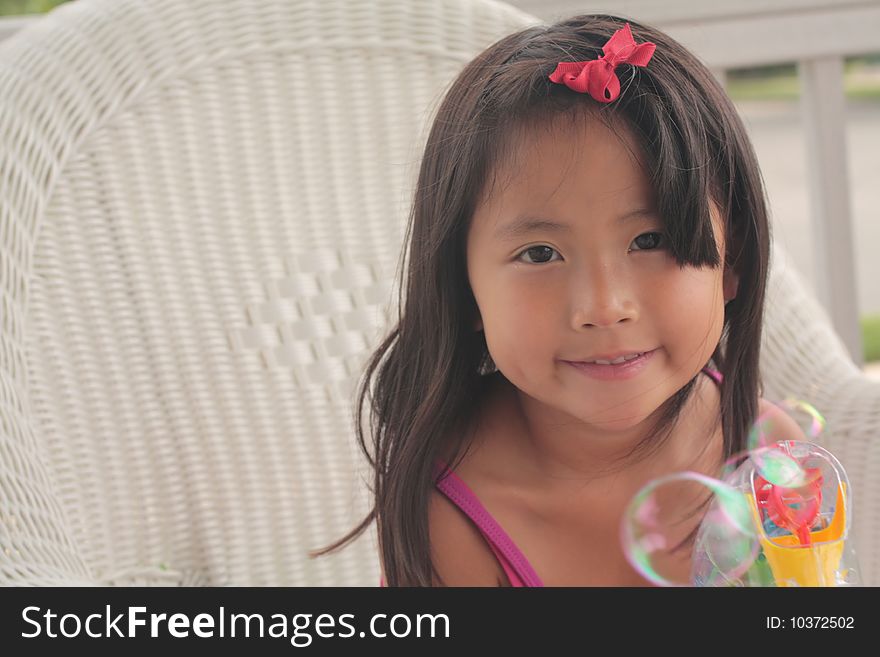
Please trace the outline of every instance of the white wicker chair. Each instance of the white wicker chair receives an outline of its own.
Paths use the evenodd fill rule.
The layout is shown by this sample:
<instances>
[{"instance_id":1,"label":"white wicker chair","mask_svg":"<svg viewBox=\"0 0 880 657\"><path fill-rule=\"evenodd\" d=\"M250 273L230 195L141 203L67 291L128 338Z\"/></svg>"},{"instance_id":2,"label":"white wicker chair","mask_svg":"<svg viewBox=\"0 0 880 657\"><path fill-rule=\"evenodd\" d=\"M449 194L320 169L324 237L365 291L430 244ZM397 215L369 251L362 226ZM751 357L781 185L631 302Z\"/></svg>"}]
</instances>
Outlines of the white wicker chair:
<instances>
[{"instance_id":1,"label":"white wicker chair","mask_svg":"<svg viewBox=\"0 0 880 657\"><path fill-rule=\"evenodd\" d=\"M498 37L538 20L493 0L300 1L280 0L80 0L61 7L0 45L0 410L0 583L19 585L376 585L379 575L373 531L338 555L309 561L306 551L341 535L366 513L365 470L353 440L352 385L393 310L392 283L425 128L446 85L470 58ZM880 392L851 365L823 315L789 269L775 269L767 335L768 391L811 399L836 429L829 445L848 467L856 495L862 571L873 578L879 565L870 551L880 537L877 482L867 474L879 466Z\"/></svg>"},{"instance_id":2,"label":"white wicker chair","mask_svg":"<svg viewBox=\"0 0 880 657\"><path fill-rule=\"evenodd\" d=\"M0 582L22 584L378 585L375 530L339 554L311 561L305 552L341 536L366 514L365 470L354 440L351 390L369 351L377 344L393 307L392 283L428 116L451 79L479 50L531 20L516 9L494 2L291 0L81 0L61 7L0 45L0 290Z\"/></svg>"}]
</instances>

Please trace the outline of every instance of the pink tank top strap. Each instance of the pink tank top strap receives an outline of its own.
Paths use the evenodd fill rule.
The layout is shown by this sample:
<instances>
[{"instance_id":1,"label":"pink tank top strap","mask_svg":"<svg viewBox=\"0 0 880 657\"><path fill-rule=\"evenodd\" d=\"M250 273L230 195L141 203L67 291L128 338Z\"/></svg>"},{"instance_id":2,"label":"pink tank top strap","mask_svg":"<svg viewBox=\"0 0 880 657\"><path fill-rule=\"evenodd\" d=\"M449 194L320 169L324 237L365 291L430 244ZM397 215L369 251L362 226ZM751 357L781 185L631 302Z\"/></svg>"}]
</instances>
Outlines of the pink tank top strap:
<instances>
[{"instance_id":1,"label":"pink tank top strap","mask_svg":"<svg viewBox=\"0 0 880 657\"><path fill-rule=\"evenodd\" d=\"M511 586L520 587L524 586L541 587L543 584L527 559L509 536L485 508L470 488L451 469L443 476L446 465L439 460L434 469L437 488L464 512L475 524L487 541L510 581Z\"/></svg>"},{"instance_id":2,"label":"pink tank top strap","mask_svg":"<svg viewBox=\"0 0 880 657\"><path fill-rule=\"evenodd\" d=\"M701 370L708 375L720 386L723 379L723 375L719 371L711 369L707 367L705 367Z\"/></svg>"}]
</instances>

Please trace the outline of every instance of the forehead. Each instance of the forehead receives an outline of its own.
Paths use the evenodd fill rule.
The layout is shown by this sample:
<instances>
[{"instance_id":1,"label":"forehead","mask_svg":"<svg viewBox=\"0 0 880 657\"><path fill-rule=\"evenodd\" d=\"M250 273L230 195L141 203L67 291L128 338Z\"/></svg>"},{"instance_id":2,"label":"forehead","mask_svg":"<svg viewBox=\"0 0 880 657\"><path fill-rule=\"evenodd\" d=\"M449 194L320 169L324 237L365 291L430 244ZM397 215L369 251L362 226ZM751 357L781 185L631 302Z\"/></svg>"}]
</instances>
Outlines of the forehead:
<instances>
[{"instance_id":1,"label":"forehead","mask_svg":"<svg viewBox=\"0 0 880 657\"><path fill-rule=\"evenodd\" d=\"M630 128L620 118L607 120L587 115L576 120L569 116L555 123L541 125L537 128L520 127L507 134L499 151L500 155L479 197L467 231L468 250L473 244L504 244L499 238L523 220L547 221L569 225L574 231L615 230L615 226L630 228L629 216L634 221L646 215L636 211L645 210L665 224L678 218L673 208L671 216L660 216L656 191L651 184L644 151ZM727 226L726 213L710 195L708 199L708 221L717 246L723 251ZM679 207L674 199L664 199L666 206ZM687 234L704 234L700 228L692 228Z\"/></svg>"},{"instance_id":2,"label":"forehead","mask_svg":"<svg viewBox=\"0 0 880 657\"><path fill-rule=\"evenodd\" d=\"M610 126L595 118L584 118L578 121L567 119L545 129L522 130L510 138L510 146L504 151L509 155L497 164L475 213L474 221L492 229L500 222L522 212L556 216L629 212L637 206L653 207L654 194L645 171L640 149L630 130L624 125Z\"/></svg>"}]
</instances>

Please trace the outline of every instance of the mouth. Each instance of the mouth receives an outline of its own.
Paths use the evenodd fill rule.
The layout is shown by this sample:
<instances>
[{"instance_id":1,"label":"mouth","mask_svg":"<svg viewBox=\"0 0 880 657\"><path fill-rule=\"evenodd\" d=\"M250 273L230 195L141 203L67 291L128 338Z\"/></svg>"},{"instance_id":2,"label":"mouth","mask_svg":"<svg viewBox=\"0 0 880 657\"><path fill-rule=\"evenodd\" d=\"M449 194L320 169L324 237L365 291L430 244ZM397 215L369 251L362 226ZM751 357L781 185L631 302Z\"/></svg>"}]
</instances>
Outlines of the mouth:
<instances>
[{"instance_id":1,"label":"mouth","mask_svg":"<svg viewBox=\"0 0 880 657\"><path fill-rule=\"evenodd\" d=\"M611 356L604 358L598 358L587 361L570 361L572 362L588 364L609 365L619 365L639 358L650 351L644 351L642 352L634 352L623 355L615 356Z\"/></svg>"},{"instance_id":2,"label":"mouth","mask_svg":"<svg viewBox=\"0 0 880 657\"><path fill-rule=\"evenodd\" d=\"M646 368L656 351L656 349L649 351L620 357L612 361L585 362L581 361L563 361L567 364L590 377L605 380L616 380L632 378L640 373Z\"/></svg>"}]
</instances>

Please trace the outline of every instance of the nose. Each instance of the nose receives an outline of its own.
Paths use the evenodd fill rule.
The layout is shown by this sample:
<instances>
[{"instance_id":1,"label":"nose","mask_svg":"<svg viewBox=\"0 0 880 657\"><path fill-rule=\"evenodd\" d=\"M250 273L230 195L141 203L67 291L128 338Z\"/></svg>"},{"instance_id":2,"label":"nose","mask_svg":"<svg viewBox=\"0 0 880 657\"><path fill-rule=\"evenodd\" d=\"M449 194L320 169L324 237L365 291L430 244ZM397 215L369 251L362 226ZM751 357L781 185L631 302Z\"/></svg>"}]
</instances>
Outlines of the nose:
<instances>
[{"instance_id":1,"label":"nose","mask_svg":"<svg viewBox=\"0 0 880 657\"><path fill-rule=\"evenodd\" d=\"M571 324L575 330L591 327L607 328L622 323L638 320L638 305L626 275L605 262L591 267L589 271L573 280L571 295L572 301Z\"/></svg>"}]
</instances>

